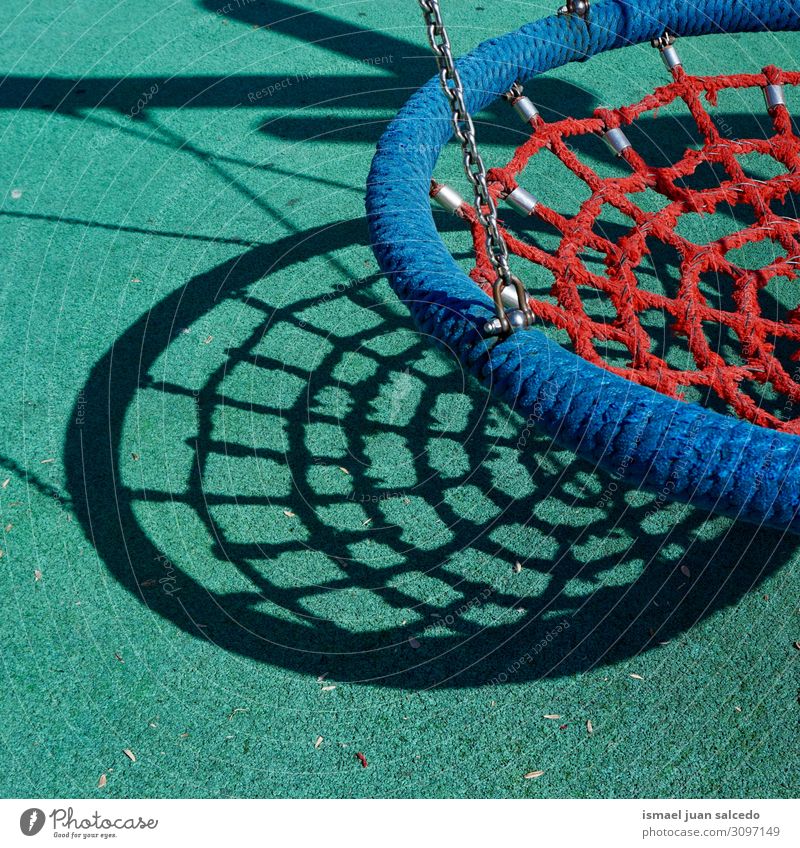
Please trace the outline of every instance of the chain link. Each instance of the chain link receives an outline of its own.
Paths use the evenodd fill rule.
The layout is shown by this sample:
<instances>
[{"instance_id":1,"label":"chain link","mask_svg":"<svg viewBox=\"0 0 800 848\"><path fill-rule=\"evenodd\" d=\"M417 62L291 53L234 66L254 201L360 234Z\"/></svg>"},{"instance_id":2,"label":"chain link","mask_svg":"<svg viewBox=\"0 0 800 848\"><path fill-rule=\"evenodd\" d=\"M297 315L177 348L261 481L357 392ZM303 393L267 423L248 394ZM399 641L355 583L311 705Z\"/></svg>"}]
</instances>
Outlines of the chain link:
<instances>
[{"instance_id":1,"label":"chain link","mask_svg":"<svg viewBox=\"0 0 800 848\"><path fill-rule=\"evenodd\" d=\"M488 257L496 276L493 286L494 301L503 334L510 332L511 327L502 298L502 290L509 286L513 287L527 327L533 319L522 283L510 270L507 246L499 228L496 205L488 187L486 170L477 146L474 124L465 103L463 85L455 63L449 38L442 19L439 0L417 0L424 16L430 46L436 58L441 86L450 105L454 133L461 145L465 173L473 188L476 214L485 234Z\"/></svg>"}]
</instances>

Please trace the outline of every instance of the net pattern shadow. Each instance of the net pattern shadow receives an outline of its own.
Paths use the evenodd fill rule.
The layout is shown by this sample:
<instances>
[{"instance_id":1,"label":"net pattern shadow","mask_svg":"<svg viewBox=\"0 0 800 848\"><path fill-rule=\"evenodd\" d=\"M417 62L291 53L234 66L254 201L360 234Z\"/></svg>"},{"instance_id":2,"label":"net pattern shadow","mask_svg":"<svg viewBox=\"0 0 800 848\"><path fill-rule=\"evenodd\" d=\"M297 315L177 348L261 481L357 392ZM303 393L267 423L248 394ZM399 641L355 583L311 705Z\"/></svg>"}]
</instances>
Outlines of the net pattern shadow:
<instances>
[{"instance_id":1,"label":"net pattern shadow","mask_svg":"<svg viewBox=\"0 0 800 848\"><path fill-rule=\"evenodd\" d=\"M731 138L721 133L705 103L716 107L721 90L800 85L800 74L769 66L760 73L720 76L691 76L680 65L672 70L673 80L632 105L614 109L597 108L591 117L547 121L538 113L529 120L532 132L506 165L488 171L490 191L497 202L519 187L518 178L536 155L549 150L588 187L590 193L574 216L564 215L539 202L531 213L561 233L558 247L551 252L501 227L511 254L546 268L554 277L549 299L529 294L529 304L537 320L567 333L574 351L585 360L669 396L685 400L688 386L710 399L718 398L734 414L761 426L800 434L800 384L790 363L800 361L800 306L773 317L765 315L758 295L775 277L795 281L800 267L800 220L778 214L773 208L800 190L800 139L795 135L789 110L782 103L767 110L774 134L763 138ZM655 119L660 109L683 100L699 130L701 144L686 149L678 161L666 166L650 165L631 145L618 153L631 169L628 174L603 177L578 157L574 142L579 137L623 128L650 112ZM734 232L700 245L679 234L677 226L685 213L710 215L727 206L749 212L754 222ZM653 240L678 253L680 279L674 292L656 292L643 287L642 262L650 260ZM692 356L679 368L654 351L653 339L643 325L643 314L651 309L663 313L668 332L681 339ZM463 202L455 213L470 225L476 263L469 275L490 295L494 277L482 230L473 207ZM759 269L745 268L735 262L729 252L768 239L773 242L774 259ZM783 167L778 175L761 181L747 175L740 157L755 153L770 157ZM633 223L616 241L598 231L598 220L609 205ZM702 277L710 272L731 281L727 300L711 303L700 287ZM728 362L709 340L705 327L712 327L738 342L737 362ZM707 163L725 175L711 188L692 188L687 182ZM593 317L587 307L587 297L606 299L615 313L611 319ZM666 205L656 211L646 211L634 198L646 190L657 192ZM599 275L586 266L589 251L600 253L606 272ZM624 353L622 360L609 361L609 342ZM776 356L777 344L791 350L783 361ZM766 407L761 396L766 392L780 400ZM431 191L434 197L441 185L434 182Z\"/></svg>"}]
</instances>

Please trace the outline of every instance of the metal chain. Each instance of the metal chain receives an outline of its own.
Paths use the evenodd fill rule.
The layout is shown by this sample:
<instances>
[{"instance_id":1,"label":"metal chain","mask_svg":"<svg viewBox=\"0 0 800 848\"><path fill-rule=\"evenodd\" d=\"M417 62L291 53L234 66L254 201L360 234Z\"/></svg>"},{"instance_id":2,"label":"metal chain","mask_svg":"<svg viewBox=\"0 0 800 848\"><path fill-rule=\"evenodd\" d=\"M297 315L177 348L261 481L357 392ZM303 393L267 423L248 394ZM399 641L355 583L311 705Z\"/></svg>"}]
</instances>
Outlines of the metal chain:
<instances>
[{"instance_id":1,"label":"metal chain","mask_svg":"<svg viewBox=\"0 0 800 848\"><path fill-rule=\"evenodd\" d=\"M454 133L461 145L465 173L474 190L476 215L485 233L488 258L496 274L496 279L493 285L493 296L502 335L509 333L512 328L502 298L502 290L509 286L514 287L525 327L533 321L522 282L510 271L507 246L498 225L496 204L489 191L485 166L477 147L474 124L465 103L463 85L453 57L450 41L442 19L439 0L417 0L425 18L429 43L436 59L442 88L450 104ZM519 326L519 319L513 323Z\"/></svg>"}]
</instances>

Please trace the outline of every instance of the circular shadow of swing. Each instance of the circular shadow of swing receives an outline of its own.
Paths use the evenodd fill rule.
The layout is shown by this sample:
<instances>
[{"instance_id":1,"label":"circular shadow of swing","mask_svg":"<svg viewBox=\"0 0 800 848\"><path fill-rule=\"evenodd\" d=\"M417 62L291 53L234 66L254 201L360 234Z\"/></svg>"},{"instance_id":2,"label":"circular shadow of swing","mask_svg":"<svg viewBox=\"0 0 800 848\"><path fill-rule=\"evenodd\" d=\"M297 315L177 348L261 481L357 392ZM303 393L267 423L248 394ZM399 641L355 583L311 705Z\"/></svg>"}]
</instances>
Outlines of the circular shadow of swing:
<instances>
[{"instance_id":1,"label":"circular shadow of swing","mask_svg":"<svg viewBox=\"0 0 800 848\"><path fill-rule=\"evenodd\" d=\"M671 638L737 600L790 556L795 544L772 531L761 531L666 502L662 496L632 491L545 440L506 406L495 403L443 352L411 328L404 310L381 280L366 276L361 222L343 222L261 246L194 278L135 322L96 365L76 404L64 449L69 487L80 522L112 574L150 608L186 630L231 652L313 675L399 687L468 686L572 674L629 657Z\"/></svg>"}]
</instances>

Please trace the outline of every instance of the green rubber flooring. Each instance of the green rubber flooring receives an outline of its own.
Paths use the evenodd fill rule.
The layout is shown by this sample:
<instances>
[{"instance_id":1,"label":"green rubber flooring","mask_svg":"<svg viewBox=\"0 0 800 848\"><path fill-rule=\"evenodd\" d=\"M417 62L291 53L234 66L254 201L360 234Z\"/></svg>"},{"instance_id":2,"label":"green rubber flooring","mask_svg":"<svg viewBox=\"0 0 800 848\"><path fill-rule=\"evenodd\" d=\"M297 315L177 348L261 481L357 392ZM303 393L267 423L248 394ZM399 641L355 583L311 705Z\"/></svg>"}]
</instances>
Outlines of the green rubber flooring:
<instances>
[{"instance_id":1,"label":"green rubber flooring","mask_svg":"<svg viewBox=\"0 0 800 848\"><path fill-rule=\"evenodd\" d=\"M3 20L0 97L0 319L0 505L2 682L0 795L11 797L784 797L796 795L800 619L798 541L629 491L532 431L422 335L379 273L365 235L364 186L375 143L402 103L433 71L416 2L191 0L92 4L45 1L12 8ZM633 101L666 79L656 53L643 45L556 72L530 87L542 108L568 115ZM685 40L683 61L700 74L757 70L770 62L796 69L800 37L764 34ZM447 8L456 53L553 10L554 3L480 3L449 0ZM499 106L478 122L488 161L507 154L515 118ZM764 104L743 96L719 103L721 116L732 128L752 120ZM530 177L547 202L572 199L554 165ZM466 263L464 234L442 217L443 236ZM457 151L449 150L440 167L457 183ZM675 127L654 123L658 144L677 139Z\"/></svg>"}]
</instances>

